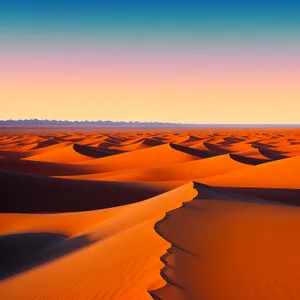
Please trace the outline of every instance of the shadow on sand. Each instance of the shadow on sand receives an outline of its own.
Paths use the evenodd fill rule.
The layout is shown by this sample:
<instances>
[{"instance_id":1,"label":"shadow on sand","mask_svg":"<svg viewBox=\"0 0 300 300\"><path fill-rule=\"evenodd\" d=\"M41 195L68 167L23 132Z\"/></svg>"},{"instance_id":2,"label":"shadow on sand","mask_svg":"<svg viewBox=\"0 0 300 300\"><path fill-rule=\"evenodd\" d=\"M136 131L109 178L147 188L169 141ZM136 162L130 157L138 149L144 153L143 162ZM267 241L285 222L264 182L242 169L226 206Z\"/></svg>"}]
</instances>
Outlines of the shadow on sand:
<instances>
[{"instance_id":1,"label":"shadow on sand","mask_svg":"<svg viewBox=\"0 0 300 300\"><path fill-rule=\"evenodd\" d=\"M227 192L236 193L256 198L260 198L264 200L292 205L300 206L300 189L273 188L249 188L227 187L219 187L215 190L222 192Z\"/></svg>"},{"instance_id":2,"label":"shadow on sand","mask_svg":"<svg viewBox=\"0 0 300 300\"><path fill-rule=\"evenodd\" d=\"M1 194L4 200L1 204L0 213L45 213L74 212L100 209L114 207L133 203L147 199L156 196L162 192L162 190L143 183L121 182L107 182L83 180L76 180L32 175L0 170Z\"/></svg>"},{"instance_id":3,"label":"shadow on sand","mask_svg":"<svg viewBox=\"0 0 300 300\"><path fill-rule=\"evenodd\" d=\"M55 259L88 245L92 243L87 236L81 236L69 239L65 235L54 233L23 233L21 234L15 234L0 236L0 255L1 259L0 280L5 279Z\"/></svg>"},{"instance_id":4,"label":"shadow on sand","mask_svg":"<svg viewBox=\"0 0 300 300\"><path fill-rule=\"evenodd\" d=\"M202 150L188 147L177 144L170 143L171 148L176 149L174 150L180 151L186 153L190 155L196 156L200 158L209 158L220 154L209 150Z\"/></svg>"},{"instance_id":5,"label":"shadow on sand","mask_svg":"<svg viewBox=\"0 0 300 300\"><path fill-rule=\"evenodd\" d=\"M248 157L240 155L234 154L229 154L232 159L238 162L249 165L255 166L261 164L266 163L270 161L269 159L261 159Z\"/></svg>"},{"instance_id":6,"label":"shadow on sand","mask_svg":"<svg viewBox=\"0 0 300 300\"><path fill-rule=\"evenodd\" d=\"M93 158L101 158L113 155L124 153L124 151L118 150L104 149L100 149L96 147L81 145L75 143L73 146L74 151L82 155Z\"/></svg>"}]
</instances>

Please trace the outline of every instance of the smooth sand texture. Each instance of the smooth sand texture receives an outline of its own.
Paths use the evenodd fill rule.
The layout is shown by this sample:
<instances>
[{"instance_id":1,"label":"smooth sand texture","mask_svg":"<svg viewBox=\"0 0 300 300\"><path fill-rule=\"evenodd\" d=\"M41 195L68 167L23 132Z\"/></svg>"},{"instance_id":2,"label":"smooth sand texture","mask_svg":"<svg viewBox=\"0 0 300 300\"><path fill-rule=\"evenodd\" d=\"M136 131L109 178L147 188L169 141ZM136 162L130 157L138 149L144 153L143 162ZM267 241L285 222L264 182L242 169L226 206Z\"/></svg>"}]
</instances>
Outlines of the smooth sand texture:
<instances>
[{"instance_id":1,"label":"smooth sand texture","mask_svg":"<svg viewBox=\"0 0 300 300\"><path fill-rule=\"evenodd\" d=\"M70 145L62 148L51 150L53 151L48 151L44 153L31 156L30 155L30 160L46 162L52 162L61 163L59 162L68 163L72 163L86 160L89 157L79 153L74 149L74 145Z\"/></svg>"},{"instance_id":2,"label":"smooth sand texture","mask_svg":"<svg viewBox=\"0 0 300 300\"><path fill-rule=\"evenodd\" d=\"M116 300L158 299L225 300L256 299L289 300L300 299L300 242L300 147L300 131L291 129L231 130L159 130L99 132L65 132L52 130L41 132L7 132L0 135L0 177L2 198L0 209L0 253L2 261L0 271L0 299L17 300L91 299Z\"/></svg>"},{"instance_id":3,"label":"smooth sand texture","mask_svg":"<svg viewBox=\"0 0 300 300\"><path fill-rule=\"evenodd\" d=\"M291 188L296 188L300 189L300 156L295 156L295 157L278 160L264 164L259 165L246 170L238 170L227 174L215 176L214 178L207 178L203 180L204 183L216 186L224 186L247 187Z\"/></svg>"},{"instance_id":4,"label":"smooth sand texture","mask_svg":"<svg viewBox=\"0 0 300 300\"><path fill-rule=\"evenodd\" d=\"M300 278L300 261L299 256L300 246L299 239L300 221L300 208L268 203L260 203L258 199L244 197L229 193L223 194L201 186L197 188L199 196L179 209L168 213L164 220L157 223L156 231L172 244L167 254L161 257L165 264L162 275L167 282L166 286L152 293L160 299L205 299L209 300L220 299L243 299L247 300L260 299L299 299L300 293L300 287L298 283Z\"/></svg>"},{"instance_id":5,"label":"smooth sand texture","mask_svg":"<svg viewBox=\"0 0 300 300\"><path fill-rule=\"evenodd\" d=\"M105 180L114 181L170 181L189 180L191 181L203 177L212 176L216 174L222 174L249 167L249 165L235 161L236 160L231 159L229 155L221 155L205 159L199 159L187 162L170 164L156 167L132 169L123 171L110 172L95 174L74 176L68 177L75 179Z\"/></svg>"}]
</instances>

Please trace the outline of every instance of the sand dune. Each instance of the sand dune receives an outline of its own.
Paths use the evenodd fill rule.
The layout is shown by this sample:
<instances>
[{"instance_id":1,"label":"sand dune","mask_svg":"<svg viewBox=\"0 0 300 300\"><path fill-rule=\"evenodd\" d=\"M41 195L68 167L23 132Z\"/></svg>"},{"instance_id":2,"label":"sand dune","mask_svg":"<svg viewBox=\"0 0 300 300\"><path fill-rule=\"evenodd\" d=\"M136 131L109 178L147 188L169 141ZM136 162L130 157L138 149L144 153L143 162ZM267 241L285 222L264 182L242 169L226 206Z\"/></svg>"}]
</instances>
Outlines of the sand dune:
<instances>
[{"instance_id":1,"label":"sand dune","mask_svg":"<svg viewBox=\"0 0 300 300\"><path fill-rule=\"evenodd\" d=\"M108 149L106 150L97 148L97 147L83 145L75 144L74 143L73 148L77 153L92 158L99 158L122 153L124 152L120 150L116 150Z\"/></svg>"},{"instance_id":2,"label":"sand dune","mask_svg":"<svg viewBox=\"0 0 300 300\"><path fill-rule=\"evenodd\" d=\"M74 164L57 163L37 161L25 160L14 159L6 158L0 158L0 169L9 171L13 171L23 173L39 175L56 176L67 176L74 175L89 174L97 172L97 168L90 166L72 165Z\"/></svg>"},{"instance_id":3,"label":"sand dune","mask_svg":"<svg viewBox=\"0 0 300 300\"><path fill-rule=\"evenodd\" d=\"M24 159L40 154L52 151L53 150L66 147L66 146L70 145L70 142L63 142L59 143L44 147L40 148L36 148L37 144L38 143L30 144L26 146L19 147L5 148L0 149L0 152L3 157L10 158L19 159L24 158Z\"/></svg>"},{"instance_id":4,"label":"sand dune","mask_svg":"<svg viewBox=\"0 0 300 300\"><path fill-rule=\"evenodd\" d=\"M83 131L85 132L44 130L33 132L13 131L0 134L0 176L1 188L0 225L0 252L3 262L0 269L0 299L15 300L64 300L72 299L134 300L141 299L232 300L249 299L296 300L300 299L299 280L300 182L300 144L299 129L218 130L166 129L145 130Z\"/></svg>"},{"instance_id":5,"label":"sand dune","mask_svg":"<svg viewBox=\"0 0 300 300\"><path fill-rule=\"evenodd\" d=\"M50 138L48 139L37 143L37 145L33 148L32 148L33 150L36 149L42 148L58 144L61 142L59 139L55 138Z\"/></svg>"},{"instance_id":6,"label":"sand dune","mask_svg":"<svg viewBox=\"0 0 300 300\"><path fill-rule=\"evenodd\" d=\"M246 164L255 166L256 165L262 164L270 161L269 159L263 158L258 158L251 156L245 156L243 152L243 155L237 154L230 154L230 156L233 160Z\"/></svg>"},{"instance_id":7,"label":"sand dune","mask_svg":"<svg viewBox=\"0 0 300 300\"><path fill-rule=\"evenodd\" d=\"M223 174L248 167L248 164L240 163L233 159L231 159L229 155L222 155L206 159L202 159L180 163L175 163L170 165L166 165L158 167L131 169L124 171L119 171L96 174L73 176L69 177L73 179L98 180L123 181L182 181L187 180L191 181L200 178L213 176L219 174Z\"/></svg>"},{"instance_id":8,"label":"sand dune","mask_svg":"<svg viewBox=\"0 0 300 300\"><path fill-rule=\"evenodd\" d=\"M125 142L117 146L111 146L110 149L115 149L125 151L129 151L138 150L155 146L162 145L163 143L154 139L149 138L146 138L142 139L135 139L133 143L128 143L128 140L126 144Z\"/></svg>"},{"instance_id":9,"label":"sand dune","mask_svg":"<svg viewBox=\"0 0 300 300\"><path fill-rule=\"evenodd\" d=\"M164 219L156 224L156 231L172 244L167 253L161 259L165 265L162 271L162 276L168 284L160 289L151 292L155 299L294 299L299 299L300 290L298 284L299 276L298 268L300 261L298 253L300 249L299 237L300 223L300 209L292 206L277 205L270 202L264 202L254 198L245 198L241 195L216 192L212 189L198 186L198 197L181 208L168 213Z\"/></svg>"},{"instance_id":10,"label":"sand dune","mask_svg":"<svg viewBox=\"0 0 300 300\"><path fill-rule=\"evenodd\" d=\"M264 156L269 159L274 160L285 158L284 153L285 152L278 151L265 147L258 147L259 152Z\"/></svg>"},{"instance_id":11,"label":"sand dune","mask_svg":"<svg viewBox=\"0 0 300 300\"><path fill-rule=\"evenodd\" d=\"M247 187L262 187L285 188L300 188L300 157L294 157L270 162L261 165L246 169L242 170L238 170L231 173L204 179L203 182L207 184L216 186Z\"/></svg>"},{"instance_id":12,"label":"sand dune","mask_svg":"<svg viewBox=\"0 0 300 300\"><path fill-rule=\"evenodd\" d=\"M135 151L98 159L81 161L80 164L88 165L90 164L99 166L99 169L103 171L110 171L124 169L129 169L136 168L144 166L159 165L164 165L171 164L179 162L190 161L195 160L200 158L186 153L182 151L178 151L172 148L169 144L164 144L166 145L157 146L136 151Z\"/></svg>"},{"instance_id":13,"label":"sand dune","mask_svg":"<svg viewBox=\"0 0 300 300\"><path fill-rule=\"evenodd\" d=\"M6 150L18 149L16 150L20 151L28 151L34 149L38 146L38 143L30 143L26 144L21 143L14 145L10 145L10 148L6 148Z\"/></svg>"},{"instance_id":14,"label":"sand dune","mask_svg":"<svg viewBox=\"0 0 300 300\"><path fill-rule=\"evenodd\" d=\"M262 153L256 148L250 148L250 149L234 152L235 155L238 155L250 158L252 158L264 160L271 160L266 157L267 156L262 155Z\"/></svg>"},{"instance_id":15,"label":"sand dune","mask_svg":"<svg viewBox=\"0 0 300 300\"><path fill-rule=\"evenodd\" d=\"M59 163L72 163L76 162L83 161L89 158L90 157L79 153L74 149L74 145L70 145L65 147L56 149L39 154L33 155L26 158L29 159L33 161L50 162Z\"/></svg>"},{"instance_id":16,"label":"sand dune","mask_svg":"<svg viewBox=\"0 0 300 300\"><path fill-rule=\"evenodd\" d=\"M122 151L130 151L142 149L147 147L148 146L144 145L144 140L139 140L133 143L123 145L113 146L109 147L109 149L114 149Z\"/></svg>"},{"instance_id":17,"label":"sand dune","mask_svg":"<svg viewBox=\"0 0 300 300\"><path fill-rule=\"evenodd\" d=\"M74 253L63 256L58 259L42 265L3 282L0 286L0 297L10 297L14 299L32 299L36 297L44 297L46 291L49 299L65 299L69 296L73 299L91 299L96 296L102 299L133 299L137 297L141 299L152 299L147 291L163 284L163 280L157 276L161 265L158 258L163 253L167 243L160 238L154 231L154 224L157 218L162 218L165 212L178 206L184 201L190 200L197 194L192 185L187 185L165 194L136 204L121 213L118 218L112 217L105 222L90 229L92 233L89 238L94 241L92 244ZM30 282L43 282L43 285L36 284L35 288L27 289L25 293L15 288L25 286ZM48 275L52 274L50 281ZM118 278L117 283L113 278ZM127 249L123 249L126 244ZM112 272L115 277L111 277Z\"/></svg>"},{"instance_id":18,"label":"sand dune","mask_svg":"<svg viewBox=\"0 0 300 300\"><path fill-rule=\"evenodd\" d=\"M140 201L161 193L165 189L142 183L111 182L68 180L69 179L52 178L25 174L21 174L5 171L0 171L0 181L3 186L2 191L4 195L8 195L10 200L4 202L1 208L1 212L25 212L29 213L48 212L66 212L92 210L117 206ZM19 187L12 190L12 186Z\"/></svg>"},{"instance_id":19,"label":"sand dune","mask_svg":"<svg viewBox=\"0 0 300 300\"><path fill-rule=\"evenodd\" d=\"M86 138L79 143L81 145L98 145L100 144L107 139L107 136L103 135L101 135L95 134L97 135L93 135Z\"/></svg>"}]
</instances>

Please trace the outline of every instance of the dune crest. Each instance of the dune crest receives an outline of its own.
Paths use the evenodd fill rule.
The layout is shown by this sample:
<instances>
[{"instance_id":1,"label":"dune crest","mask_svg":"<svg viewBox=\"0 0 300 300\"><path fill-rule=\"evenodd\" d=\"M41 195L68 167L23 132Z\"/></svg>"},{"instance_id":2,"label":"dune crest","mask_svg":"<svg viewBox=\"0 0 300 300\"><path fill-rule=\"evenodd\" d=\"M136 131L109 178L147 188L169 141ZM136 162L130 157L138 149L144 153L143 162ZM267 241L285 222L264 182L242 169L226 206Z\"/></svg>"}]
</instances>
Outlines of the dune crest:
<instances>
[{"instance_id":1,"label":"dune crest","mask_svg":"<svg viewBox=\"0 0 300 300\"><path fill-rule=\"evenodd\" d=\"M300 221L299 223L300 208L276 204L256 198L252 198L234 193L223 193L196 183L195 187L199 195L192 201L184 204L181 208L167 213L165 218L156 223L155 229L163 238L170 242L171 246L161 259L165 266L160 273L166 283L164 287L150 292L154 299L278 299L297 299L300 291L297 284L299 277L295 274L290 274L290 266L300 263L298 255L300 244L294 240L295 233L299 237Z\"/></svg>"}]
</instances>

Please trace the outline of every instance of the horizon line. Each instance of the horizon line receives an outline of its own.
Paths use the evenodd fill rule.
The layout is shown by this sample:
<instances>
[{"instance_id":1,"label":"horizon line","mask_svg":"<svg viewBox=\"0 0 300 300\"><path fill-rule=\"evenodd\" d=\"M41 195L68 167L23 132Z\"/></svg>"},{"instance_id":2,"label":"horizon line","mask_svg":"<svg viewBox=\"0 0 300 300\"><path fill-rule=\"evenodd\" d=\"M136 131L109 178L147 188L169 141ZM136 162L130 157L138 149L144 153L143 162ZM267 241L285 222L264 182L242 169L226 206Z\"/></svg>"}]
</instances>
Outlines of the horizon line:
<instances>
[{"instance_id":1,"label":"horizon line","mask_svg":"<svg viewBox=\"0 0 300 300\"><path fill-rule=\"evenodd\" d=\"M144 125L142 124L149 125L170 125L193 126L265 126L295 126L299 128L300 124L294 123L194 123L176 122L154 121L126 121L96 120L74 120L40 119L35 118L33 119L10 119L0 120L0 125L7 125L10 123L23 123L35 122L40 124L47 123L46 125L57 125L54 123L61 123L58 125L119 125Z\"/></svg>"}]
</instances>

